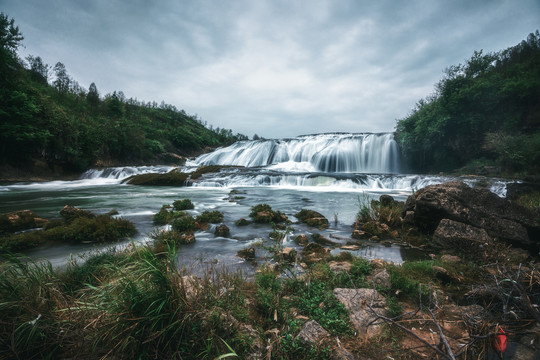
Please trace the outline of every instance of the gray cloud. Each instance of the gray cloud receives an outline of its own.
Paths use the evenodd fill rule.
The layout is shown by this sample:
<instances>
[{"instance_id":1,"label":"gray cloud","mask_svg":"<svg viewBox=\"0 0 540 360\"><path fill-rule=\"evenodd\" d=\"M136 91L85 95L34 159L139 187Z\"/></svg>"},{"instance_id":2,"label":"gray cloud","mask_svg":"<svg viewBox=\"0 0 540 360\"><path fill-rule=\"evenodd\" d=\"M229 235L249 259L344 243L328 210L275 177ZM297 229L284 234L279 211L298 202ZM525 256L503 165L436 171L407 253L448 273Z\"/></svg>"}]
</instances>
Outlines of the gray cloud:
<instances>
[{"instance_id":1,"label":"gray cloud","mask_svg":"<svg viewBox=\"0 0 540 360\"><path fill-rule=\"evenodd\" d=\"M496 51L516 44L538 28L540 4L537 0L513 1L409 1L402 4L394 1L226 1L138 1L2 0L4 12L15 19L25 37L21 56L40 55L47 63L63 62L72 76L84 87L95 81L102 95L120 89L128 96L147 101L164 101L198 115L211 124L251 135L255 133L267 137L288 137L301 134L334 131L393 131L396 119L405 116L419 99L429 95L445 67L465 61L475 50Z\"/></svg>"}]
</instances>

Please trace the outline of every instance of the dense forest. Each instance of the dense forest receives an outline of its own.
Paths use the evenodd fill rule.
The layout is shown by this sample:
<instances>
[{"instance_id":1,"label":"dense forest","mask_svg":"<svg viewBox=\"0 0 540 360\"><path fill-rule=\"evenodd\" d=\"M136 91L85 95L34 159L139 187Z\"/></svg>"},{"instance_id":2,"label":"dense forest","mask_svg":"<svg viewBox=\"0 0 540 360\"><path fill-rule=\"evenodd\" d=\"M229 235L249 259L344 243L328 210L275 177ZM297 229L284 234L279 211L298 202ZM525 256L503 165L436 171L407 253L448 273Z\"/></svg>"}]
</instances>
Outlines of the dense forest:
<instances>
[{"instance_id":1,"label":"dense forest","mask_svg":"<svg viewBox=\"0 0 540 360\"><path fill-rule=\"evenodd\" d=\"M517 45L499 52L485 54L481 51L474 52L473 56L463 64L452 66L445 70L445 77L436 84L434 94L420 101L408 116L397 121L397 139L412 171L423 172L448 171L456 170L461 168L461 172L493 172L501 174L540 174L540 34L537 30Z\"/></svg>"},{"instance_id":2,"label":"dense forest","mask_svg":"<svg viewBox=\"0 0 540 360\"><path fill-rule=\"evenodd\" d=\"M196 117L165 103L143 102L127 97L120 91L100 96L96 85L92 83L87 90L78 84L68 73L63 63L59 62L53 67L47 64L38 56L29 56L24 59L19 58L17 50L24 38L19 29L7 15L0 13L0 165L9 165L17 167L31 166L33 160L40 160L51 166L59 166L66 170L79 171L96 164L124 164L163 159L165 154L193 155L207 148L230 144L247 138L242 134L233 134L231 130L206 128L206 123Z\"/></svg>"}]
</instances>

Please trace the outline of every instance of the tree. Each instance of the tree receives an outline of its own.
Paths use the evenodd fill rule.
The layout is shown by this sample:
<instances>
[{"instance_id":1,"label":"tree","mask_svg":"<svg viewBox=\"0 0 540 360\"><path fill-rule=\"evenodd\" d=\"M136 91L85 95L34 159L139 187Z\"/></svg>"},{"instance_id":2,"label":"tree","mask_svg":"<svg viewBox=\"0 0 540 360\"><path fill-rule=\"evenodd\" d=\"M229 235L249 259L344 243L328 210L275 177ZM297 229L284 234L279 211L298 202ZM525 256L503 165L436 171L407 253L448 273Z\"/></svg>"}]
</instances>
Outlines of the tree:
<instances>
[{"instance_id":1,"label":"tree","mask_svg":"<svg viewBox=\"0 0 540 360\"><path fill-rule=\"evenodd\" d=\"M14 26L14 19L9 19L7 15L3 13L0 13L0 48L14 54L18 48L19 44L24 38L20 32L18 26Z\"/></svg>"},{"instance_id":2,"label":"tree","mask_svg":"<svg viewBox=\"0 0 540 360\"><path fill-rule=\"evenodd\" d=\"M92 82L89 87L89 89L87 95L87 100L89 104L93 107L96 107L99 103L100 99L99 98L99 93L96 86L94 82Z\"/></svg>"},{"instance_id":3,"label":"tree","mask_svg":"<svg viewBox=\"0 0 540 360\"><path fill-rule=\"evenodd\" d=\"M71 81L67 73L67 71L64 64L60 62L57 62L53 69L55 73L56 77L55 81L53 83L56 88L60 93L64 94L68 92L70 88L70 83Z\"/></svg>"},{"instance_id":4,"label":"tree","mask_svg":"<svg viewBox=\"0 0 540 360\"><path fill-rule=\"evenodd\" d=\"M40 56L35 57L30 55L26 57L28 63L31 74L32 79L43 84L47 84L49 75L51 70L50 65L43 63L43 62Z\"/></svg>"}]
</instances>

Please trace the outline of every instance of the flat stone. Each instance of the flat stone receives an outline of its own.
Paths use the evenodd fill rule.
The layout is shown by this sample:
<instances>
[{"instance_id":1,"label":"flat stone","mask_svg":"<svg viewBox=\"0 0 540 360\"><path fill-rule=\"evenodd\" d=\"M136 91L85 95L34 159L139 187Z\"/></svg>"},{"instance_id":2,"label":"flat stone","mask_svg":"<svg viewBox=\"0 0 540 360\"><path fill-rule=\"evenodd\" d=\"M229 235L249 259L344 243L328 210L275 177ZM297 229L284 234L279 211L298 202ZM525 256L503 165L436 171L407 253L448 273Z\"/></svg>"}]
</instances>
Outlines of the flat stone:
<instances>
[{"instance_id":1,"label":"flat stone","mask_svg":"<svg viewBox=\"0 0 540 360\"><path fill-rule=\"evenodd\" d=\"M386 314L386 299L377 291L373 289L356 289L336 288L333 293L336 297L345 307L349 311L351 321L356 329L358 330L360 336L366 339L378 335L381 330L381 325L372 324L378 317L372 312L374 311L382 315ZM373 311L369 308L370 305Z\"/></svg>"},{"instance_id":2,"label":"flat stone","mask_svg":"<svg viewBox=\"0 0 540 360\"><path fill-rule=\"evenodd\" d=\"M332 271L337 272L348 272L351 270L352 266L352 264L348 262L344 261L330 261L328 264L328 265Z\"/></svg>"},{"instance_id":3,"label":"flat stone","mask_svg":"<svg viewBox=\"0 0 540 360\"><path fill-rule=\"evenodd\" d=\"M310 320L304 324L300 332L297 337L301 341L308 344L316 344L318 343L330 335L319 323L314 320Z\"/></svg>"}]
</instances>

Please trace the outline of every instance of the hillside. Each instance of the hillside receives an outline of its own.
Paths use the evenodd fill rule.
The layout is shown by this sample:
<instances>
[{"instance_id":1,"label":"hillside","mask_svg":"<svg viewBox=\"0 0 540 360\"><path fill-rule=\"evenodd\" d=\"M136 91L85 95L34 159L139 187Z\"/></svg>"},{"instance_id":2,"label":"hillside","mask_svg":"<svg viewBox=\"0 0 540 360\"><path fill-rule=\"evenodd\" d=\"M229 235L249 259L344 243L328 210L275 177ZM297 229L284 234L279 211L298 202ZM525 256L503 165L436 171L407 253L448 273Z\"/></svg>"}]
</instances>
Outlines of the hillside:
<instances>
[{"instance_id":1,"label":"hillside","mask_svg":"<svg viewBox=\"0 0 540 360\"><path fill-rule=\"evenodd\" d=\"M444 78L438 82L432 95L420 101L408 116L396 122L397 140L412 171L422 172L454 171L512 175L539 174L540 164L540 34L537 30L517 45L496 53L475 52L465 63L449 67Z\"/></svg>"},{"instance_id":2,"label":"hillside","mask_svg":"<svg viewBox=\"0 0 540 360\"><path fill-rule=\"evenodd\" d=\"M209 148L230 144L246 136L239 134L234 135L231 130L206 128L206 123L198 118L163 102L143 102L126 96L120 91L100 96L96 85L91 83L88 90L79 85L68 73L64 65L59 62L53 67L44 63L39 56L29 56L24 60L18 57L17 50L24 38L13 20L4 14L0 15L0 166L18 169L31 169L38 163L45 167L60 169L64 171L80 171L97 164L136 164L177 159L177 155L191 155L200 153Z\"/></svg>"}]
</instances>

